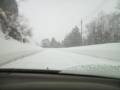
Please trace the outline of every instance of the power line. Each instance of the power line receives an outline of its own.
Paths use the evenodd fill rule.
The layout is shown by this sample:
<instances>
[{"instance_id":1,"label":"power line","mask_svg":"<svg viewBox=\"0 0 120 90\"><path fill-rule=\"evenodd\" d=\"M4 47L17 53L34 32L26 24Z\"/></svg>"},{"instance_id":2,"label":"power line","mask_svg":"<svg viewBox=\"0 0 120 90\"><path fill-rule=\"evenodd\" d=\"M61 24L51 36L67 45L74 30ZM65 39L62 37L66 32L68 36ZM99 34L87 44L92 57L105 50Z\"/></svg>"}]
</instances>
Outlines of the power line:
<instances>
[{"instance_id":1,"label":"power line","mask_svg":"<svg viewBox=\"0 0 120 90\"><path fill-rule=\"evenodd\" d=\"M98 6L97 8L96 8L89 14L83 19L84 22L90 18L97 12L103 8L110 0L105 1L105 0L99 5Z\"/></svg>"},{"instance_id":2,"label":"power line","mask_svg":"<svg viewBox=\"0 0 120 90\"><path fill-rule=\"evenodd\" d=\"M83 18L83 21L81 18L81 22L80 21L77 25L77 26L80 25L80 22L81 24L81 35L83 33L87 33L88 31L83 32L82 29L82 24L83 26L82 22L84 21L85 22L87 20L100 10L111 0L103 0L95 9Z\"/></svg>"},{"instance_id":3,"label":"power line","mask_svg":"<svg viewBox=\"0 0 120 90\"><path fill-rule=\"evenodd\" d=\"M94 15L94 14L100 10L102 9L100 8L102 8L111 0L103 0L94 10L87 15L85 15L87 16L80 20L83 20L84 22ZM77 26L78 26L78 25L77 24Z\"/></svg>"},{"instance_id":4,"label":"power line","mask_svg":"<svg viewBox=\"0 0 120 90\"><path fill-rule=\"evenodd\" d=\"M100 10L101 10L101 8L105 6L110 0L107 0L107 2L104 0L102 3L97 6L97 8L96 8L89 14L84 18L83 17L83 21L81 18L81 44L82 42L82 34L85 33L87 32L83 32L82 27L83 23L82 22L86 20L87 20L97 12Z\"/></svg>"},{"instance_id":5,"label":"power line","mask_svg":"<svg viewBox=\"0 0 120 90\"><path fill-rule=\"evenodd\" d=\"M97 8L98 10L101 6L102 5L108 0L103 0L96 8L83 18L83 21L86 21L84 19L88 17L90 17L90 15L95 13L97 10L98 12ZM77 25L77 26L80 25L80 21Z\"/></svg>"},{"instance_id":6,"label":"power line","mask_svg":"<svg viewBox=\"0 0 120 90\"><path fill-rule=\"evenodd\" d=\"M99 4L96 8L87 15L83 18L85 18L89 16L91 16L89 15L97 10L95 9L97 9L107 1L108 0L105 0Z\"/></svg>"}]
</instances>

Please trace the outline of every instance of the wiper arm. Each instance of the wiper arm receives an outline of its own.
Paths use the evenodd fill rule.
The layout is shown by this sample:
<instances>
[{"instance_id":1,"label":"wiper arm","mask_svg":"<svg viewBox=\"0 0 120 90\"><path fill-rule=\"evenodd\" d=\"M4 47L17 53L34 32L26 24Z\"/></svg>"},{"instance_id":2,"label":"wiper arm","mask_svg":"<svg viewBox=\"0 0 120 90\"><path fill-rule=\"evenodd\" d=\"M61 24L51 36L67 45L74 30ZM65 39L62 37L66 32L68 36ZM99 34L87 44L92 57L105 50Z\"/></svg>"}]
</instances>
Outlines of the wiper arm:
<instances>
[{"instance_id":1,"label":"wiper arm","mask_svg":"<svg viewBox=\"0 0 120 90\"><path fill-rule=\"evenodd\" d=\"M33 69L19 69L11 68L13 69L9 68L11 69L0 69L0 74L1 72L14 73L36 73L49 74L59 74L60 71L58 70L47 70Z\"/></svg>"},{"instance_id":2,"label":"wiper arm","mask_svg":"<svg viewBox=\"0 0 120 90\"><path fill-rule=\"evenodd\" d=\"M0 68L0 73L8 73L6 74L13 73L31 73L36 74L34 73L39 74L52 74L65 75L78 76L82 76L86 77L84 76L89 77L95 77L104 78L108 78L113 79L111 78L116 79L120 79L118 78L111 77L99 76L95 75L83 74L84 73L80 74L81 73L78 74L71 71L71 72L64 70L66 71L54 70L47 70L33 69L18 69L12 68L8 69L4 68L6 69L3 68Z\"/></svg>"}]
</instances>

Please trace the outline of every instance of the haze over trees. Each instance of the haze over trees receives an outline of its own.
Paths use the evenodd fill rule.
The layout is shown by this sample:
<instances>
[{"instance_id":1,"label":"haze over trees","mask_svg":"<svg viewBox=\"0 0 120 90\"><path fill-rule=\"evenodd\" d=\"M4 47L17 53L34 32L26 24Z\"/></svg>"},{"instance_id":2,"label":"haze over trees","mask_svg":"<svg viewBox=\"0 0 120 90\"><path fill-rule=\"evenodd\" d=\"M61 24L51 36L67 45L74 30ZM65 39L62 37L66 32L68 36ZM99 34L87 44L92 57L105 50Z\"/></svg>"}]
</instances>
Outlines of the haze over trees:
<instances>
[{"instance_id":1,"label":"haze over trees","mask_svg":"<svg viewBox=\"0 0 120 90\"><path fill-rule=\"evenodd\" d=\"M80 29L76 26L77 27L73 28L71 32L67 34L63 41L61 43L55 40L57 39L54 38L54 36L50 42L49 39L43 39L42 42L42 47L46 47L47 45L47 47L56 48L65 47L69 47L80 46L81 44L81 36L79 30ZM49 41L49 42L48 43L48 41Z\"/></svg>"},{"instance_id":2,"label":"haze over trees","mask_svg":"<svg viewBox=\"0 0 120 90\"><path fill-rule=\"evenodd\" d=\"M75 28L73 28L71 32L67 34L66 35L64 39L61 43L59 43L60 46L58 47L71 47L80 46L91 45L98 44L109 43L113 43L120 42L120 10L119 12L120 8L120 1L119 1L116 7L116 11L112 13L108 14L107 14L103 11L100 12L97 17L92 19L89 23L88 22L86 26L85 24L85 27L87 31L87 32L86 36L82 37L81 38L81 33L79 28L76 25ZM50 46L48 46L53 48L58 46L56 44L58 41L55 40L55 39L54 37L50 43ZM45 46L42 43L43 47Z\"/></svg>"},{"instance_id":3,"label":"haze over trees","mask_svg":"<svg viewBox=\"0 0 120 90\"><path fill-rule=\"evenodd\" d=\"M42 40L41 45L42 47L47 48L57 48L62 47L60 42L57 42L54 37L51 39L51 41L47 38Z\"/></svg>"},{"instance_id":4,"label":"haze over trees","mask_svg":"<svg viewBox=\"0 0 120 90\"><path fill-rule=\"evenodd\" d=\"M120 13L116 12L109 14L105 14L104 12L100 12L98 17L93 20L86 25L86 28L88 31L89 32L86 39L87 41L86 46L87 44L89 45L96 44L109 43L116 42L120 42Z\"/></svg>"},{"instance_id":5,"label":"haze over trees","mask_svg":"<svg viewBox=\"0 0 120 90\"><path fill-rule=\"evenodd\" d=\"M76 26L68 33L66 35L62 41L60 42L56 40L57 39L53 37L51 40L47 38L42 40L41 45L42 47L47 48L53 48L68 47L72 47L88 45L100 44L107 43L113 43L120 42L120 0L116 6L116 11L112 13L108 14L103 11L100 12L96 18L94 18L88 23L85 26L87 32L85 36L81 36L81 30ZM30 42L30 39L31 41L33 35L32 28L28 26L28 19L23 16L24 15L19 14L18 3L17 4L16 0L0 0L0 26L2 27L2 31L5 35L5 38L8 39L12 38L16 40L21 42L26 43ZM23 1L25 0L20 0ZM84 32L83 33L84 35Z\"/></svg>"},{"instance_id":6,"label":"haze over trees","mask_svg":"<svg viewBox=\"0 0 120 90\"><path fill-rule=\"evenodd\" d=\"M73 28L71 32L65 36L63 43L64 47L68 47L79 46L81 45L81 36L79 30L79 29L76 25L75 28Z\"/></svg>"},{"instance_id":7,"label":"haze over trees","mask_svg":"<svg viewBox=\"0 0 120 90\"><path fill-rule=\"evenodd\" d=\"M82 45L91 45L96 44L111 43L120 42L120 11L119 13L120 7L120 1L119 1L116 8L117 10L115 12L108 14L104 13L106 12L101 11L96 18L93 19L85 26L88 32L87 33L87 37L84 38L83 41L84 44Z\"/></svg>"}]
</instances>

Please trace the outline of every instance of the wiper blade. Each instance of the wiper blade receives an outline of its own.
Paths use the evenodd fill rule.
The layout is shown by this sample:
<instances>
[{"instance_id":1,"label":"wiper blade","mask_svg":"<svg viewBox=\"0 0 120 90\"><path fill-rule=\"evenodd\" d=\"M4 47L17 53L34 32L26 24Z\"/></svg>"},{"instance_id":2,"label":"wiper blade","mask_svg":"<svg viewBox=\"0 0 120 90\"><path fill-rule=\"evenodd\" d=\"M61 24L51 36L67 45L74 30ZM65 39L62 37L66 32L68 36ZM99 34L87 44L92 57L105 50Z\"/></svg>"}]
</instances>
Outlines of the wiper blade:
<instances>
[{"instance_id":1,"label":"wiper blade","mask_svg":"<svg viewBox=\"0 0 120 90\"><path fill-rule=\"evenodd\" d=\"M1 72L14 73L36 73L49 74L59 74L60 71L58 70L48 70L34 69L17 69L11 68L13 69L9 68L11 69L0 69L0 74Z\"/></svg>"},{"instance_id":2,"label":"wiper blade","mask_svg":"<svg viewBox=\"0 0 120 90\"><path fill-rule=\"evenodd\" d=\"M48 70L34 69L17 69L13 68L5 69L7 68L3 69L4 68L1 69L0 67L0 73L9 73L7 74L12 73L31 73L36 74L34 73L39 74L53 74L64 75L77 76L91 77L95 77L104 78L117 79L119 79L120 81L120 78L110 77L103 76L95 75L88 74L80 73L74 73L74 71L65 70L59 71L61 70Z\"/></svg>"}]
</instances>

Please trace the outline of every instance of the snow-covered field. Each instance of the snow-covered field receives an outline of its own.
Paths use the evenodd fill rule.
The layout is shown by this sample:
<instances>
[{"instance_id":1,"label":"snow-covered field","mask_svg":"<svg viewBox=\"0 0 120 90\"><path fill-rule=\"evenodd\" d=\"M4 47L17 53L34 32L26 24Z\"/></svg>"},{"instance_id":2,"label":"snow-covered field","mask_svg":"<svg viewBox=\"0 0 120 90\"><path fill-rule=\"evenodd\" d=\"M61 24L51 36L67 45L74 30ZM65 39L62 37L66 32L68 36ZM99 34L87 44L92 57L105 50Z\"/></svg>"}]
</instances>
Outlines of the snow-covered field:
<instances>
[{"instance_id":1,"label":"snow-covered field","mask_svg":"<svg viewBox=\"0 0 120 90\"><path fill-rule=\"evenodd\" d=\"M58 48L48 49L44 49L39 46L37 46L34 44L34 40L32 44L24 44L12 39L8 40L5 39L5 35L1 32L2 30L1 25L0 27L0 68L9 68L32 69L45 69L58 70L62 70L61 73L68 73L83 74L94 75L103 76L120 78L120 43L115 43L103 44L79 47L66 48L62 48L56 49ZM7 22L6 17L4 12L0 12L0 14L4 17ZM11 23L12 27L13 26L12 23Z\"/></svg>"},{"instance_id":2,"label":"snow-covered field","mask_svg":"<svg viewBox=\"0 0 120 90\"><path fill-rule=\"evenodd\" d=\"M38 52L43 50L43 49L39 47L34 45L24 44L12 39L8 40L7 39L6 41L4 36L5 36L0 30L0 66L8 63L14 60L16 60L20 58L22 58L29 55L34 54Z\"/></svg>"},{"instance_id":3,"label":"snow-covered field","mask_svg":"<svg viewBox=\"0 0 120 90\"><path fill-rule=\"evenodd\" d=\"M62 51L55 49L44 49L44 51L38 53L27 57L21 58L23 59L19 59L15 61L14 61L2 66L4 68L19 68L34 69L46 69L48 67L49 69L56 70L61 70L68 69L72 67L75 67L79 65L86 65L84 66L89 65L111 65L115 66L120 65L120 61L116 61L102 58L103 59L99 58L85 55L81 55L79 54L73 53Z\"/></svg>"},{"instance_id":4,"label":"snow-covered field","mask_svg":"<svg viewBox=\"0 0 120 90\"><path fill-rule=\"evenodd\" d=\"M88 58L87 62L85 62L86 64L87 65L83 64L78 65L65 69L67 70L64 70L60 73L64 73L81 74L90 75L101 76L112 77L116 78L120 78L120 43L110 43L106 44L103 44L95 45L80 47L65 48L61 49L60 50L69 52L80 55L83 55L83 58L85 54ZM82 61L84 62L87 58ZM92 63L93 62L95 63Z\"/></svg>"},{"instance_id":5,"label":"snow-covered field","mask_svg":"<svg viewBox=\"0 0 120 90\"><path fill-rule=\"evenodd\" d=\"M105 44L93 45L81 47L76 47L68 48L60 49L62 50L74 53L80 54L87 55L100 58L104 58L112 60L120 60L120 43L107 43L109 44Z\"/></svg>"},{"instance_id":6,"label":"snow-covered field","mask_svg":"<svg viewBox=\"0 0 120 90\"><path fill-rule=\"evenodd\" d=\"M58 48L51 48L53 49L48 48L44 49L38 46L28 44L24 44L12 39L10 40L5 40L4 35L0 30L0 68L12 68L31 69L46 69L48 68L52 70L63 70L63 72L65 72L69 73L72 71L74 71L74 73L83 74L96 75L100 76L104 76L115 77L120 78L120 43L115 43L96 45L86 46L82 47L66 48L62 48L56 49Z\"/></svg>"}]
</instances>

